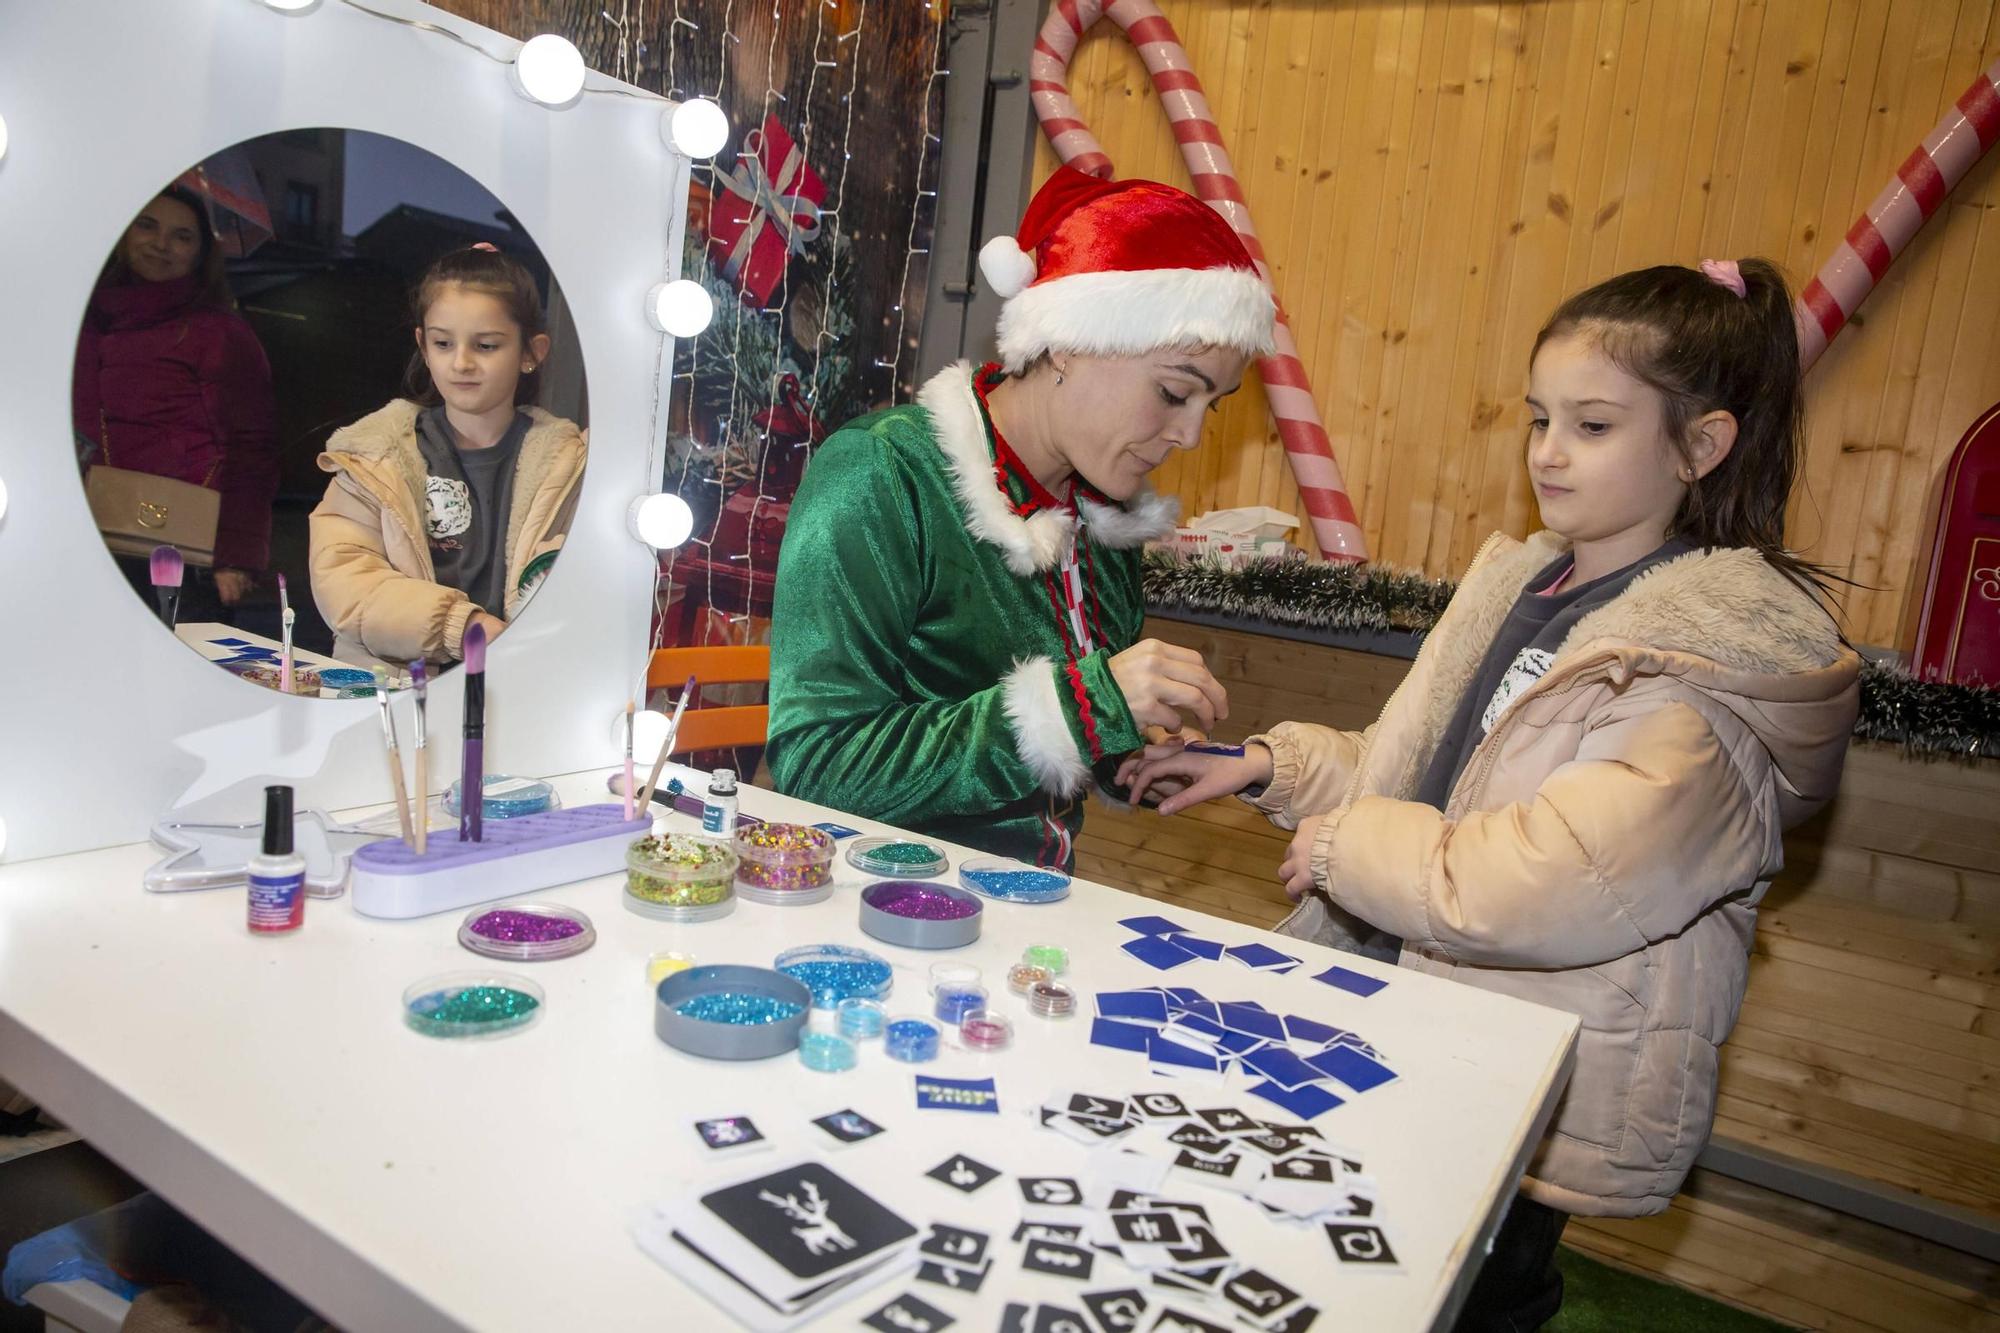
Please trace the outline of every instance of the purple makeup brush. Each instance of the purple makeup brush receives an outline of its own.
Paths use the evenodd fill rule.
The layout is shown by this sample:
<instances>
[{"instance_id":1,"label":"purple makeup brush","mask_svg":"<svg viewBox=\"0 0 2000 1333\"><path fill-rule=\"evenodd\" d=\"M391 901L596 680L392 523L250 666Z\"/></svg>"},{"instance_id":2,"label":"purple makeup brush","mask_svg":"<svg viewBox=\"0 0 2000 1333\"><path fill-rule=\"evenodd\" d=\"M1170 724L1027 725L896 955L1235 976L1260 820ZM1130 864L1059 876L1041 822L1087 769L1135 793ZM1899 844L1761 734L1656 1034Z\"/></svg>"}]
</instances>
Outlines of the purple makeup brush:
<instances>
[{"instance_id":1,"label":"purple makeup brush","mask_svg":"<svg viewBox=\"0 0 2000 1333\"><path fill-rule=\"evenodd\" d=\"M482 841L483 789L483 745L485 682L484 678L487 638L483 625L475 622L465 629L462 642L465 678L462 771L460 790L460 841Z\"/></svg>"},{"instance_id":2,"label":"purple makeup brush","mask_svg":"<svg viewBox=\"0 0 2000 1333\"><path fill-rule=\"evenodd\" d=\"M183 557L176 547L166 545L154 547L150 557L150 577L158 603L161 620L171 631L175 627L178 604L184 571Z\"/></svg>"}]
</instances>

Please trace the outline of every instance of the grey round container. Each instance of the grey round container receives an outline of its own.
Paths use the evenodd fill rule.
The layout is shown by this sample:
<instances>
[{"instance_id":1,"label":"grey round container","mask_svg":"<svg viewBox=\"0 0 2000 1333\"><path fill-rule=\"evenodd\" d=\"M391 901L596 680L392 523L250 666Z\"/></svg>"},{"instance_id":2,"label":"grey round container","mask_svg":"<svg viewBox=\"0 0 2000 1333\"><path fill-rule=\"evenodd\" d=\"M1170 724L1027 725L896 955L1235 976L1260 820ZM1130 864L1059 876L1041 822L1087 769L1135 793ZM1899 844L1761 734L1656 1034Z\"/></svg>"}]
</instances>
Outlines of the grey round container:
<instances>
[{"instance_id":1,"label":"grey round container","mask_svg":"<svg viewBox=\"0 0 2000 1333\"><path fill-rule=\"evenodd\" d=\"M865 934L889 944L920 949L949 949L971 944L980 937L983 920L983 903L978 895L953 886L932 881L886 881L865 887L860 896L860 925ZM974 910L971 915L953 919L932 919L904 916L880 909L875 903L896 892L913 890L971 904Z\"/></svg>"},{"instance_id":2,"label":"grey round container","mask_svg":"<svg viewBox=\"0 0 2000 1333\"><path fill-rule=\"evenodd\" d=\"M686 969L663 978L656 989L655 1031L661 1041L688 1054L722 1060L748 1060L772 1057L794 1051L812 1010L813 996L803 983L773 970L741 965L707 965ZM725 991L754 993L800 1005L797 1017L770 1024L736 1025L704 1021L680 1014L677 1007L701 994Z\"/></svg>"}]
</instances>

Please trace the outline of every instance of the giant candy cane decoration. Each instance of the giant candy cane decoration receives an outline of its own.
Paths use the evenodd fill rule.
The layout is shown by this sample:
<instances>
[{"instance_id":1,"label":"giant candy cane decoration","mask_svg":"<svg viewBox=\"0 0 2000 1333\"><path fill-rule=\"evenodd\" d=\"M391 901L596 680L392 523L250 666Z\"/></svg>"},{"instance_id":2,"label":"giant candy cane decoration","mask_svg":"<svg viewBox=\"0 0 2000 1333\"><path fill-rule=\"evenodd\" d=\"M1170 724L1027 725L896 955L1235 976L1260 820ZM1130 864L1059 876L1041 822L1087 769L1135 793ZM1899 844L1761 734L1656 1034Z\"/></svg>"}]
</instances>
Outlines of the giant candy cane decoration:
<instances>
[{"instance_id":1,"label":"giant candy cane decoration","mask_svg":"<svg viewBox=\"0 0 2000 1333\"><path fill-rule=\"evenodd\" d=\"M2000 138L2000 59L1987 68L1898 169L1896 175L1856 221L1821 270L1802 290L1794 309L1803 369L1810 367L1877 284L1890 265L1968 171Z\"/></svg>"},{"instance_id":2,"label":"giant candy cane decoration","mask_svg":"<svg viewBox=\"0 0 2000 1333\"><path fill-rule=\"evenodd\" d=\"M1030 91L1035 112L1056 153L1067 165L1091 175L1110 177L1113 165L1084 122L1066 87L1067 66L1081 37L1101 16L1113 19L1133 43L1149 71L1193 179L1194 193L1218 212L1238 234L1267 285L1271 275L1229 157L1187 55L1169 21L1150 0L1057 0L1036 42L1030 66ZM1274 353L1257 363L1270 407L1321 552L1329 559L1366 560L1365 542L1280 302Z\"/></svg>"}]
</instances>

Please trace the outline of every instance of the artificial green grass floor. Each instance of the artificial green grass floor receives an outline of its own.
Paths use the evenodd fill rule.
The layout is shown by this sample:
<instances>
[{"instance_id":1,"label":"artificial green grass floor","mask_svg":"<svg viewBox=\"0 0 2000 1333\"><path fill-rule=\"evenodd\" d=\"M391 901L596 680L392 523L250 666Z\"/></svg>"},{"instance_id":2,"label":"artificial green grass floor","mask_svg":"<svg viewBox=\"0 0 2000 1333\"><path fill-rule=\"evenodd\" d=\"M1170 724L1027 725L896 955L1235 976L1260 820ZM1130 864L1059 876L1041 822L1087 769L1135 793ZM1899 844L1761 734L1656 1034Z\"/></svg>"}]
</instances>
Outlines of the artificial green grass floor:
<instances>
[{"instance_id":1,"label":"artificial green grass floor","mask_svg":"<svg viewBox=\"0 0 2000 1333\"><path fill-rule=\"evenodd\" d=\"M1720 1303L1684 1289L1617 1269L1562 1245L1556 1259L1565 1281L1564 1307L1547 1327L1548 1333L1770 1333L1790 1327Z\"/></svg>"}]
</instances>

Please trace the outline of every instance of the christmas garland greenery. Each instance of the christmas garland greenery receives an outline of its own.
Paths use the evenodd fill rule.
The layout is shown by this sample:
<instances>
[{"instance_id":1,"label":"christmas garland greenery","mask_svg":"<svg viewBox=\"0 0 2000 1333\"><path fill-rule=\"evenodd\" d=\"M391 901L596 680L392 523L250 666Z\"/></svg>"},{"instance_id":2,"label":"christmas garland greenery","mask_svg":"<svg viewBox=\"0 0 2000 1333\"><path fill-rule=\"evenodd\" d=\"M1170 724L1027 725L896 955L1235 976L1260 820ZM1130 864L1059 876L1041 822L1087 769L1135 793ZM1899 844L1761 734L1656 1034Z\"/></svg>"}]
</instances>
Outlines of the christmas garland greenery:
<instances>
[{"instance_id":1,"label":"christmas garland greenery","mask_svg":"<svg viewBox=\"0 0 2000 1333\"><path fill-rule=\"evenodd\" d=\"M1455 589L1451 582L1370 565L1335 564L1301 560L1261 560L1236 569L1152 551L1145 559L1144 584L1149 610L1169 616L1178 611L1220 616L1254 628L1262 624L1340 633L1424 632L1436 623ZM1910 753L1973 758L2000 757L2000 689L1921 681L1894 667L1869 662L1861 677L1861 707L1854 734L1860 739L1898 744Z\"/></svg>"}]
</instances>

